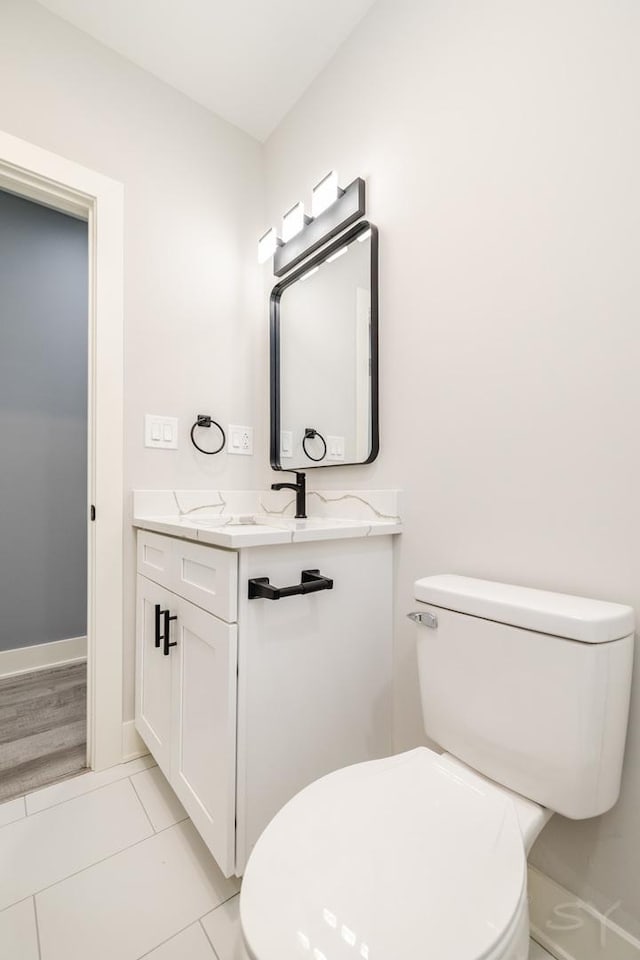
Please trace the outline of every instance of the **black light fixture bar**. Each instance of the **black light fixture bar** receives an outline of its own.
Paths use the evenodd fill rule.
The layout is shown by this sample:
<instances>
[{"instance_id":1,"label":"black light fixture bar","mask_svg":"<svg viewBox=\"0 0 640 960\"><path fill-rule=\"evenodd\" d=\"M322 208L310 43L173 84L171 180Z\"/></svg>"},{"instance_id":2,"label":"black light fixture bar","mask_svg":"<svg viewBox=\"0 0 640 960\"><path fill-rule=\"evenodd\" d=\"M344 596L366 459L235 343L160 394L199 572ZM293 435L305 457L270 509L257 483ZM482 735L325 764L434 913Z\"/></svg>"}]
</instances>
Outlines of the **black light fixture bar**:
<instances>
[{"instance_id":1,"label":"black light fixture bar","mask_svg":"<svg viewBox=\"0 0 640 960\"><path fill-rule=\"evenodd\" d=\"M280 277L297 265L326 242L333 238L345 228L363 216L365 212L365 181L358 177L344 190L343 194L318 216L309 222L299 233L286 243L276 249L274 256L274 275Z\"/></svg>"}]
</instances>

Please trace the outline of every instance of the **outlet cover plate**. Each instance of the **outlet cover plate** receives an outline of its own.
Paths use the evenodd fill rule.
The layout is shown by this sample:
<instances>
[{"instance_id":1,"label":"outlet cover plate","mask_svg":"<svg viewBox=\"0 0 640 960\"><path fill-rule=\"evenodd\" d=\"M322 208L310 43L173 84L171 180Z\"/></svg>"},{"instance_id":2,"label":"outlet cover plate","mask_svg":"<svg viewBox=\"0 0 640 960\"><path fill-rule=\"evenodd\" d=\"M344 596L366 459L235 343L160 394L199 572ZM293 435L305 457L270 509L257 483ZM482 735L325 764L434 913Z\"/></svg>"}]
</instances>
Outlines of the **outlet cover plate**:
<instances>
[{"instance_id":1,"label":"outlet cover plate","mask_svg":"<svg viewBox=\"0 0 640 960\"><path fill-rule=\"evenodd\" d=\"M344 461L345 457L345 438L342 436L327 436L327 459L334 461Z\"/></svg>"},{"instance_id":2,"label":"outlet cover plate","mask_svg":"<svg viewBox=\"0 0 640 960\"><path fill-rule=\"evenodd\" d=\"M293 457L293 435L292 431L281 431L280 435L281 445L280 455L281 459L288 459Z\"/></svg>"},{"instance_id":3,"label":"outlet cover plate","mask_svg":"<svg viewBox=\"0 0 640 960\"><path fill-rule=\"evenodd\" d=\"M227 450L229 454L238 455L253 455L253 427L236 425L228 425L228 443Z\"/></svg>"}]
</instances>

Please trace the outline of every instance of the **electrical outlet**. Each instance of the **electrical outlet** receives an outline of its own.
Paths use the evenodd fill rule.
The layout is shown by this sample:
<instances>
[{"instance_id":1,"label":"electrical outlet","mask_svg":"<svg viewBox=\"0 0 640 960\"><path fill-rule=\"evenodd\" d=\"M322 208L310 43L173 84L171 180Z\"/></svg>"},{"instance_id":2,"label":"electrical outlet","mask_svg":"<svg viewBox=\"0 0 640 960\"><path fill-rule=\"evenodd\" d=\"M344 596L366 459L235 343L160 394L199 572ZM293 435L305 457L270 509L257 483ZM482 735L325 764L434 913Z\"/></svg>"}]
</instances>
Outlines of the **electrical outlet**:
<instances>
[{"instance_id":1,"label":"electrical outlet","mask_svg":"<svg viewBox=\"0 0 640 960\"><path fill-rule=\"evenodd\" d=\"M227 450L229 454L244 455L253 455L253 428L248 426L229 425L228 430L229 441Z\"/></svg>"},{"instance_id":2,"label":"electrical outlet","mask_svg":"<svg viewBox=\"0 0 640 960\"><path fill-rule=\"evenodd\" d=\"M145 447L161 449L177 449L178 445L178 419L173 417L146 414L145 417Z\"/></svg>"},{"instance_id":3,"label":"electrical outlet","mask_svg":"<svg viewBox=\"0 0 640 960\"><path fill-rule=\"evenodd\" d=\"M338 436L327 436L327 458L331 460L345 460L345 438Z\"/></svg>"},{"instance_id":4,"label":"electrical outlet","mask_svg":"<svg viewBox=\"0 0 640 960\"><path fill-rule=\"evenodd\" d=\"M281 459L293 458L293 436L292 431L281 431L280 436L281 445L280 454Z\"/></svg>"}]
</instances>

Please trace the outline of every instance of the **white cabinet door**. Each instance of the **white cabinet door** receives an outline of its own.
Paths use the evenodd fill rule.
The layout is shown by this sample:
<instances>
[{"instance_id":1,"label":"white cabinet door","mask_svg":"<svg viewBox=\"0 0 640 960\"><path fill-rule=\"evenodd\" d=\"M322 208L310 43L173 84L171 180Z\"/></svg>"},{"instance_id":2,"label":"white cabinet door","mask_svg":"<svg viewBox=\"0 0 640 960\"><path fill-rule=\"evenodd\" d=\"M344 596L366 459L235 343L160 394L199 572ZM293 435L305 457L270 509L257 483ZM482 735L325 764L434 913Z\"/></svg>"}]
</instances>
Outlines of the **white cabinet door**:
<instances>
[{"instance_id":1,"label":"white cabinet door","mask_svg":"<svg viewBox=\"0 0 640 960\"><path fill-rule=\"evenodd\" d=\"M387 535L352 539L303 542L243 549L240 558L237 829L236 868L241 875L252 847L265 827L282 806L309 783L339 768L391 754L392 618L393 539ZM279 600L248 599L248 579L267 576L277 587L299 583L302 571L315 569L333 580L333 589Z\"/></svg>"},{"instance_id":2,"label":"white cabinet door","mask_svg":"<svg viewBox=\"0 0 640 960\"><path fill-rule=\"evenodd\" d=\"M165 610L175 616L178 597L139 574L137 581L136 667L136 693L135 716L136 727L163 772L169 778L171 766L172 734L171 728L172 722L171 700L172 692L172 670L171 657L164 654ZM175 640L175 621L168 621L172 640Z\"/></svg>"},{"instance_id":3,"label":"white cabinet door","mask_svg":"<svg viewBox=\"0 0 640 960\"><path fill-rule=\"evenodd\" d=\"M236 703L237 661L237 626L222 621L185 600L179 599L176 636L177 646L171 650L173 674L173 738L171 784L225 875L230 876L235 869Z\"/></svg>"}]
</instances>

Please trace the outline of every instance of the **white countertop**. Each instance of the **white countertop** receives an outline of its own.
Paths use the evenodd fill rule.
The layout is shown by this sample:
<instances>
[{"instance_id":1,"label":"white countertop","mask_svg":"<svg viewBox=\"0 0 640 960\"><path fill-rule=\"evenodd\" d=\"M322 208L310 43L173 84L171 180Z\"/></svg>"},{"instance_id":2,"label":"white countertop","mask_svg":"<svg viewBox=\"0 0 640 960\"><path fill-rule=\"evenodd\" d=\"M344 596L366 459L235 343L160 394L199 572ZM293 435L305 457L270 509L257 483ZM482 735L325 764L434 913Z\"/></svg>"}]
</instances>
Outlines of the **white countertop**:
<instances>
[{"instance_id":1,"label":"white countertop","mask_svg":"<svg viewBox=\"0 0 640 960\"><path fill-rule=\"evenodd\" d=\"M298 519L286 514L292 511L292 504L268 491L134 491L133 526L139 528L230 549L297 542L400 534L402 527L397 511L397 491L334 491L309 494L309 509L314 509L326 515ZM249 512L240 512L249 506Z\"/></svg>"},{"instance_id":2,"label":"white countertop","mask_svg":"<svg viewBox=\"0 0 640 960\"><path fill-rule=\"evenodd\" d=\"M331 518L312 517L302 520L285 517L276 518L256 515L249 523L235 517L138 517L132 522L135 527L222 547L236 549L244 547L316 540L337 539L401 533L401 522L390 520L353 521Z\"/></svg>"}]
</instances>

